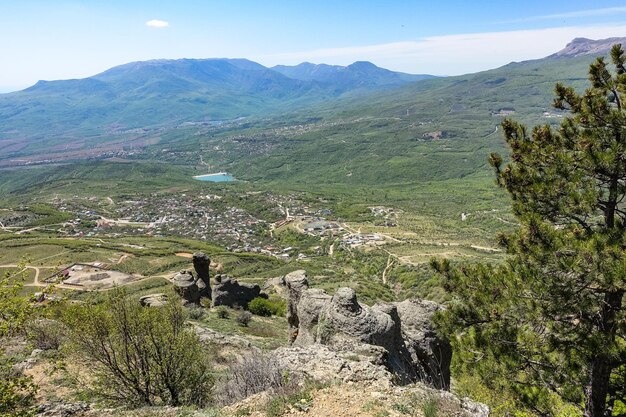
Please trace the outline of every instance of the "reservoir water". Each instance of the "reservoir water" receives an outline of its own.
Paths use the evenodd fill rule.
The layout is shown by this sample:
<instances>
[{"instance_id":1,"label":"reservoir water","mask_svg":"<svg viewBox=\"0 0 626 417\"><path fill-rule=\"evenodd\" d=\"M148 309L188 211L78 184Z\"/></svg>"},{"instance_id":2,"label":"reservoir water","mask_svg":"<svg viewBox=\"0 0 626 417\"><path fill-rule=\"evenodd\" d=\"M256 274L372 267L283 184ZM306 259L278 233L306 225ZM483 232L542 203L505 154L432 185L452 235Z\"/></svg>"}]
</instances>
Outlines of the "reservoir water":
<instances>
[{"instance_id":1,"label":"reservoir water","mask_svg":"<svg viewBox=\"0 0 626 417\"><path fill-rule=\"evenodd\" d=\"M235 178L227 173L223 172L218 173L209 174L194 176L193 178L197 180L203 181L216 182L230 182L235 181Z\"/></svg>"}]
</instances>

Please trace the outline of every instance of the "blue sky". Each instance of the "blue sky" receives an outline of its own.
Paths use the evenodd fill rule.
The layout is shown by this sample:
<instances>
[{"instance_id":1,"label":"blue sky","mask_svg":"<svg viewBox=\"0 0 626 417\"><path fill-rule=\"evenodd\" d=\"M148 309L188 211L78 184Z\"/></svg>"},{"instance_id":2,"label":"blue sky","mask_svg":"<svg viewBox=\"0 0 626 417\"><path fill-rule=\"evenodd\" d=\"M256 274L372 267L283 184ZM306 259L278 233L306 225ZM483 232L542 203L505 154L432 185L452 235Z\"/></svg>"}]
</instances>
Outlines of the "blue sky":
<instances>
[{"instance_id":1,"label":"blue sky","mask_svg":"<svg viewBox=\"0 0 626 417\"><path fill-rule=\"evenodd\" d=\"M600 38L626 35L626 1L533 0L519 1L441 0L437 1L319 0L314 1L282 0L170 0L83 1L77 0L0 0L0 92L25 88L40 79L63 79L89 76L113 66L131 61L161 58L245 57L266 65L295 64L304 61L345 65L357 60L369 60L380 66L405 72L450 75L472 72L500 66L511 61L543 57L561 48L574 37Z\"/></svg>"}]
</instances>

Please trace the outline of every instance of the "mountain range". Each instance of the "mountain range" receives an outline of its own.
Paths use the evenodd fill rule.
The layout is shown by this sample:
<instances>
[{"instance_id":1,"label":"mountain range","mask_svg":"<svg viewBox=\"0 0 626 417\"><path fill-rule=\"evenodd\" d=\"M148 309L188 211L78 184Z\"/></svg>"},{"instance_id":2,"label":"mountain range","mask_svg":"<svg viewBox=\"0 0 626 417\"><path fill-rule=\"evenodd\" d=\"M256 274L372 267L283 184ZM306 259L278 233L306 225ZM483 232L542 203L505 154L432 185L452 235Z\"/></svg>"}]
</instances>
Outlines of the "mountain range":
<instances>
[{"instance_id":1,"label":"mountain range","mask_svg":"<svg viewBox=\"0 0 626 417\"><path fill-rule=\"evenodd\" d=\"M118 66L88 78L57 81L42 81L22 91L0 95L0 118L4 121L0 131L0 138L17 137L35 137L75 133L92 134L123 129L152 126L164 126L187 121L211 121L261 115L282 110L291 109L339 97L345 93L366 92L428 78L433 76L403 74L380 68L368 62L357 62L347 67L306 64L290 67L284 66L269 68L245 59L181 59L135 62Z\"/></svg>"},{"instance_id":2,"label":"mountain range","mask_svg":"<svg viewBox=\"0 0 626 417\"><path fill-rule=\"evenodd\" d=\"M235 172L244 170L251 178L308 178L319 174L326 164L345 161L347 172L323 176L330 181L383 181L411 177L431 178L469 175L484 165L485 150L503 145L496 127L504 116L511 115L528 123L558 123L561 115L551 109L553 85L559 80L582 90L587 84L587 69L594 56L605 55L613 43L626 43L626 38L612 38L598 41L576 38L561 51L542 59L512 63L496 69L456 77L439 77L399 73L380 68L368 62L359 62L346 66L304 63L294 66L266 67L246 59L205 59L155 60L125 64L84 79L40 82L25 90L0 96L0 165L20 165L54 155L52 159L92 157L130 145L138 147L163 146L187 149L187 143L205 142L221 151L204 156L213 164ZM223 121L243 118L246 123L233 124L231 135L254 136L254 149L209 134L195 126L218 125ZM273 128L290 125L309 125L296 136L277 135ZM392 163L394 168L380 171L370 169L373 159L382 164ZM443 147L435 160L425 149ZM341 129L341 142L329 144L338 134ZM362 175L345 176L353 171Z\"/></svg>"}]
</instances>

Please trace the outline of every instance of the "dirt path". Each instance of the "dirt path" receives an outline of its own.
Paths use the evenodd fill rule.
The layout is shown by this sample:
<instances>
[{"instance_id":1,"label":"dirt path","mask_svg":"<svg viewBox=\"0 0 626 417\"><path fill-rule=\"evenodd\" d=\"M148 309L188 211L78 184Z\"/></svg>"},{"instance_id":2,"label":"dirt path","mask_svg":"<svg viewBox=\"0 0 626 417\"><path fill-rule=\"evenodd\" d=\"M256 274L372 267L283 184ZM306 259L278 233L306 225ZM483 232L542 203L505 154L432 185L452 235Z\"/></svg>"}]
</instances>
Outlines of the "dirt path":
<instances>
[{"instance_id":1,"label":"dirt path","mask_svg":"<svg viewBox=\"0 0 626 417\"><path fill-rule=\"evenodd\" d=\"M387 264L384 270L383 269L382 280L383 284L387 285L387 274L389 270L393 267L394 263L393 257L395 257L396 256L388 252L389 256L388 257Z\"/></svg>"},{"instance_id":2,"label":"dirt path","mask_svg":"<svg viewBox=\"0 0 626 417\"><path fill-rule=\"evenodd\" d=\"M494 131L484 136L485 138L490 136L493 135L498 132L499 127L500 126L496 125Z\"/></svg>"}]
</instances>

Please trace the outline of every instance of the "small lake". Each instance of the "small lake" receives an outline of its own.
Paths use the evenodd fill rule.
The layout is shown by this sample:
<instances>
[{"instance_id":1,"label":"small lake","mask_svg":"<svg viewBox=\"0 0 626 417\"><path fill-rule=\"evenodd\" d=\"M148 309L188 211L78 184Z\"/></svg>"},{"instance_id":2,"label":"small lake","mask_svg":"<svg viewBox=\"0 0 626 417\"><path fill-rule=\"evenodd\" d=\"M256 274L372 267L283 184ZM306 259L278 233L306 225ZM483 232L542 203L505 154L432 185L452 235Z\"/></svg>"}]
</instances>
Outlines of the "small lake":
<instances>
[{"instance_id":1,"label":"small lake","mask_svg":"<svg viewBox=\"0 0 626 417\"><path fill-rule=\"evenodd\" d=\"M236 181L236 179L232 176L227 173L223 172L218 173L208 174L203 175L193 176L194 179L202 181L217 182L229 182Z\"/></svg>"}]
</instances>

